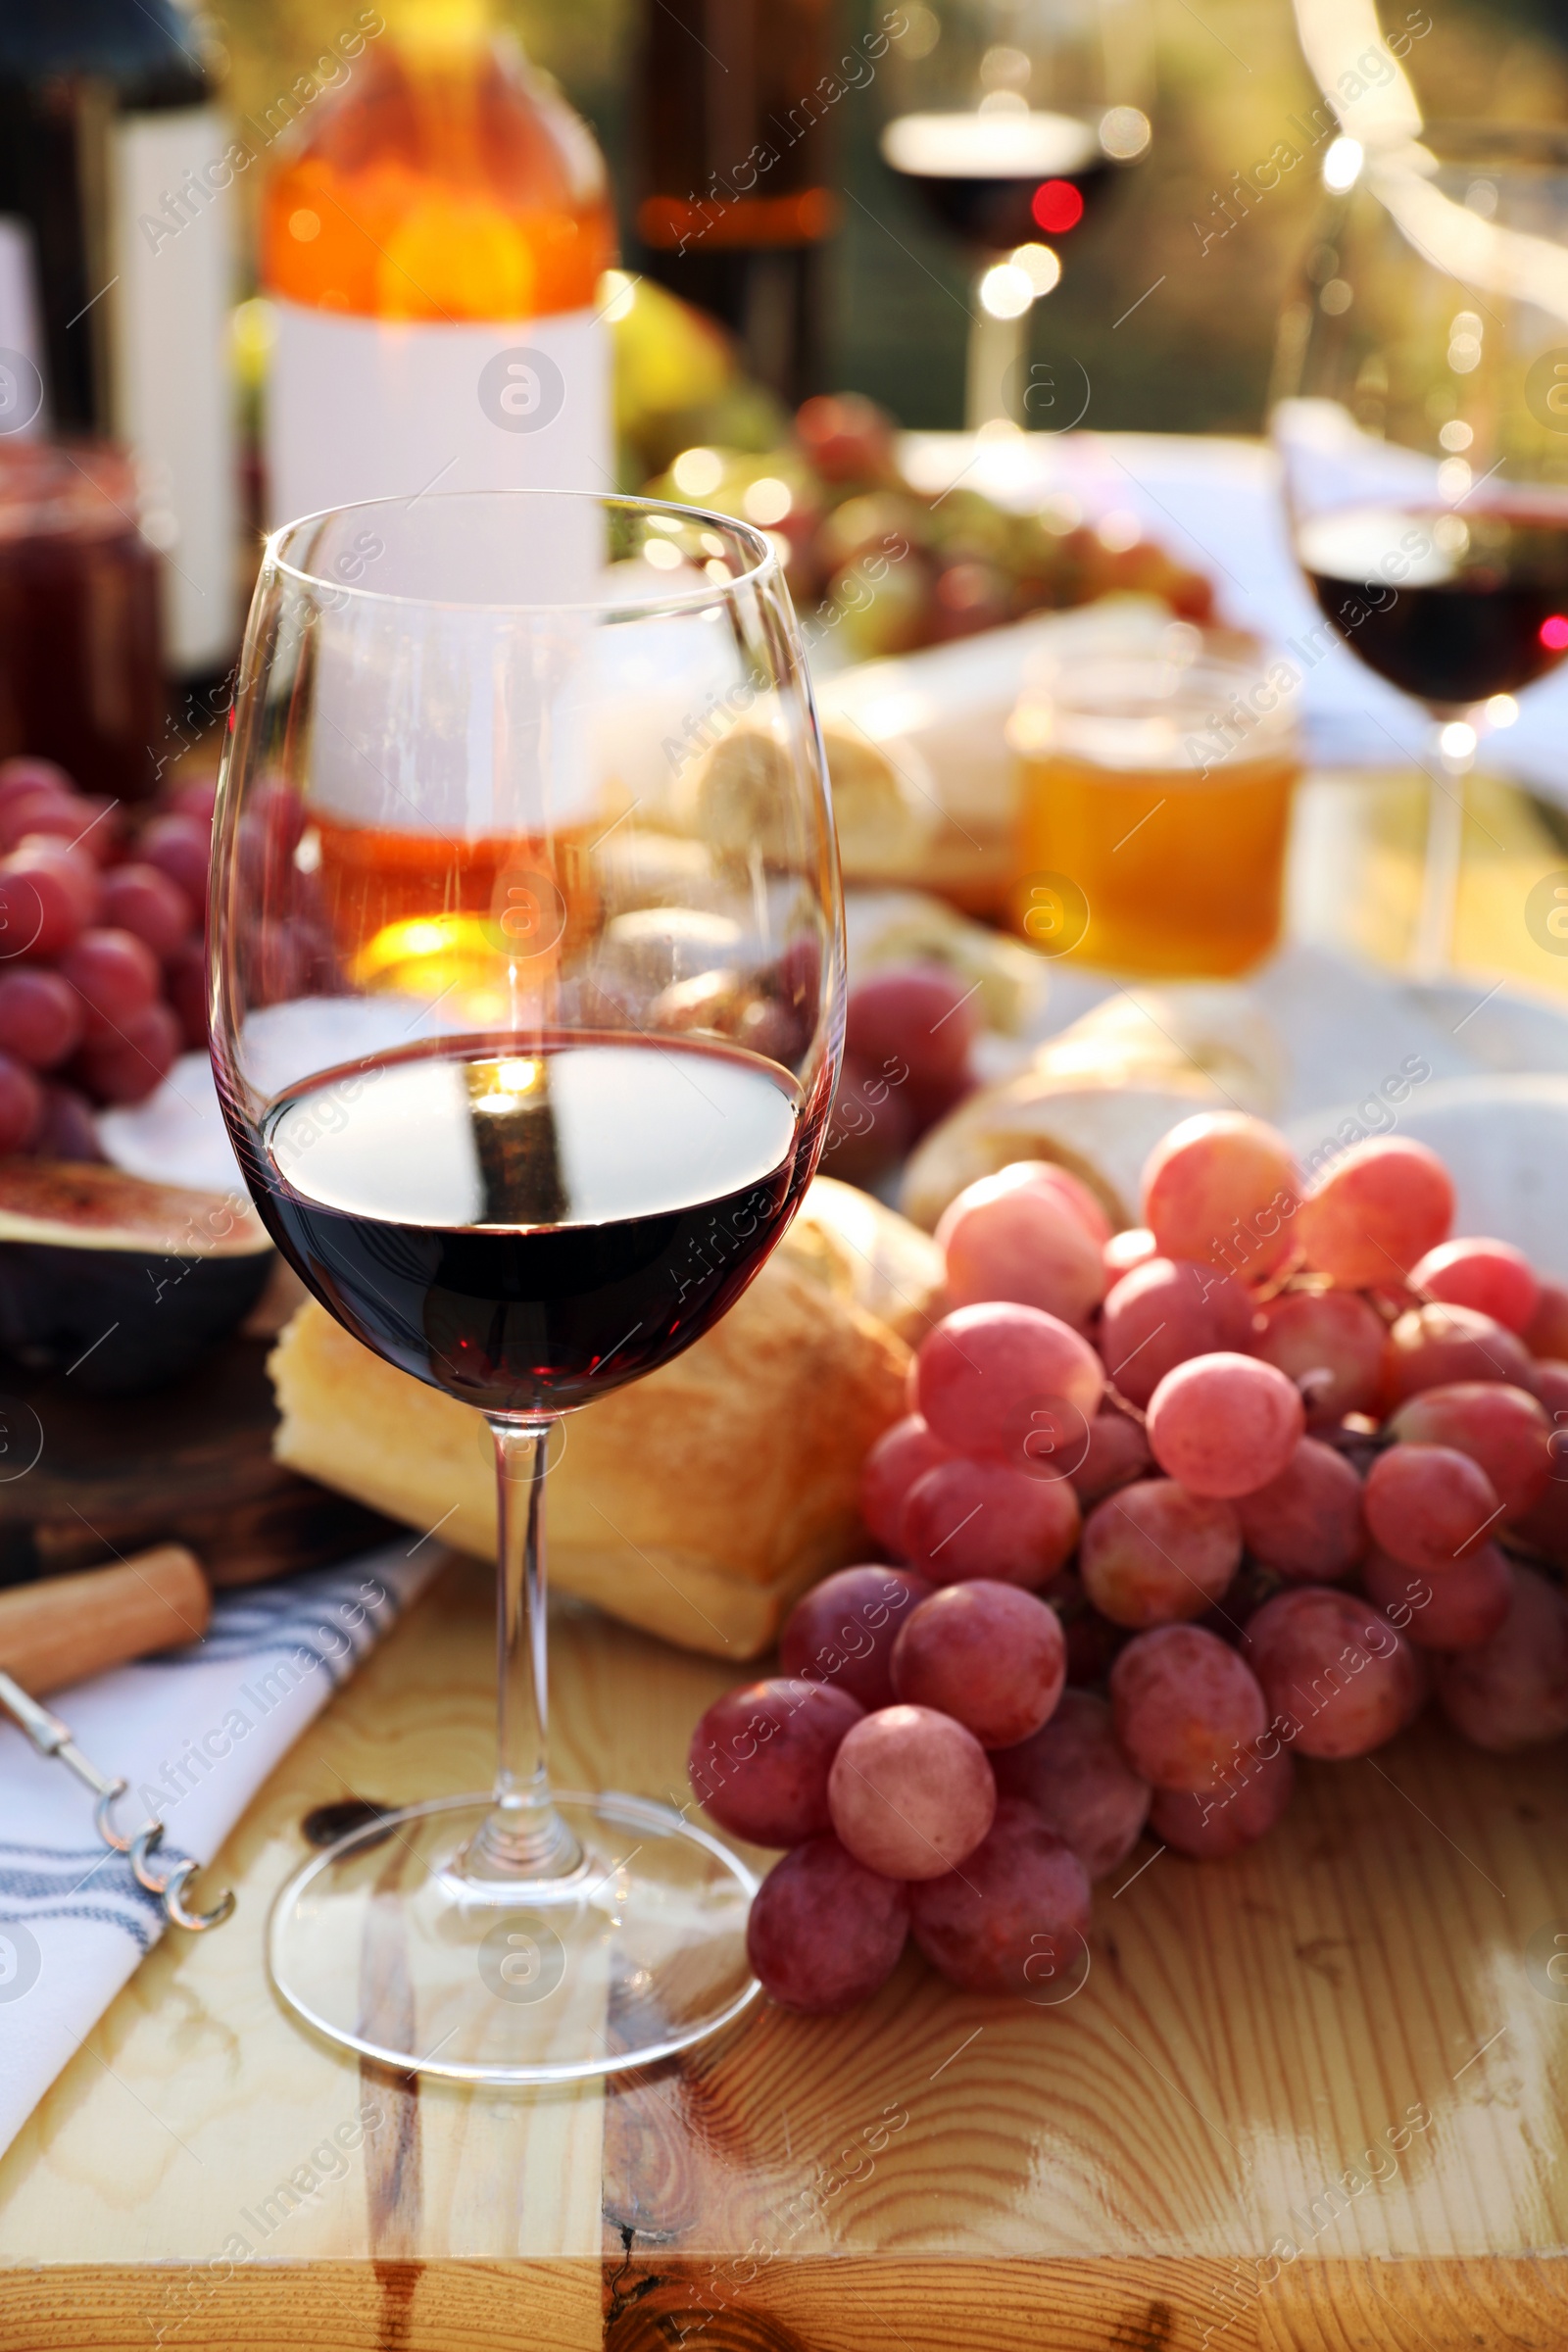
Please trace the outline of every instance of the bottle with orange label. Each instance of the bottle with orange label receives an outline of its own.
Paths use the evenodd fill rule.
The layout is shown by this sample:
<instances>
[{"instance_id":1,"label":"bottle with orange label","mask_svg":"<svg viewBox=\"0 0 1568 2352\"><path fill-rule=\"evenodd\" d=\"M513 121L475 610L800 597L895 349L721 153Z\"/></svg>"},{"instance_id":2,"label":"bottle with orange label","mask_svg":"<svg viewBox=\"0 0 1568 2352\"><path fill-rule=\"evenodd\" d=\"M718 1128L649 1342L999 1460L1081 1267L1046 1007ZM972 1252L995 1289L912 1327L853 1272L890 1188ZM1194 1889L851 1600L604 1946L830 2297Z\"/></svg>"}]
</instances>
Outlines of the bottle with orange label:
<instances>
[{"instance_id":1,"label":"bottle with orange label","mask_svg":"<svg viewBox=\"0 0 1568 2352\"><path fill-rule=\"evenodd\" d=\"M492 26L487 0L385 0L349 78L295 126L265 190L261 278L275 307L276 332L269 378L267 456L271 521L380 496L493 487L606 487L612 474L607 325L599 315L598 281L615 247L603 161L587 127Z\"/></svg>"}]
</instances>

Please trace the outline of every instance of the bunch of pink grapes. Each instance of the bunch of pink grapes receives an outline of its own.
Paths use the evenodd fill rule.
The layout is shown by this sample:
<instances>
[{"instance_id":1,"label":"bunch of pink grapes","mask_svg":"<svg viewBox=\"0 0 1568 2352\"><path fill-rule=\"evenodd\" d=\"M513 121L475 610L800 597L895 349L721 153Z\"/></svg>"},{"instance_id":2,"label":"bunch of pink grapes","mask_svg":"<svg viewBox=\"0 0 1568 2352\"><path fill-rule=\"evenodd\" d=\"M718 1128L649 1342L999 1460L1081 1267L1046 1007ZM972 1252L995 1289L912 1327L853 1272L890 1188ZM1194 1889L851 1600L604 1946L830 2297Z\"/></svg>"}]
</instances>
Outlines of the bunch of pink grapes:
<instances>
[{"instance_id":1,"label":"bunch of pink grapes","mask_svg":"<svg viewBox=\"0 0 1568 2352\"><path fill-rule=\"evenodd\" d=\"M1190 1118L1157 1146L1143 1174L1142 1226L1114 1233L1098 1196L1058 1165L1021 1162L967 1188L941 1220L952 1310L929 1331L911 1366L907 1414L875 1444L862 1469L861 1514L883 1561L839 1571L803 1596L783 1630L778 1676L727 1693L701 1720L689 1757L693 1788L715 1823L756 1844L785 1848L753 1905L751 1960L774 1999L807 2013L846 2009L877 1990L912 1940L957 1985L1048 2002L1069 1997L1087 1970L1091 1884L1126 1864L1140 1838L1191 1860L1224 1860L1263 1838L1289 1805L1298 1767L1368 1755L1407 1727L1430 1699L1474 1745L1506 1753L1568 1731L1568 1295L1502 1241L1450 1237L1454 1188L1435 1153L1396 1135L1351 1147L1306 1184L1283 1135L1242 1113Z\"/></svg>"},{"instance_id":2,"label":"bunch of pink grapes","mask_svg":"<svg viewBox=\"0 0 1568 2352\"><path fill-rule=\"evenodd\" d=\"M0 762L0 1152L35 1152L67 1159L99 1158L92 1108L139 1102L164 1080L180 1051L205 1045L207 1032L203 935L215 787L208 781L178 788L130 834L120 806L76 792L68 775L50 761L28 758Z\"/></svg>"},{"instance_id":3,"label":"bunch of pink grapes","mask_svg":"<svg viewBox=\"0 0 1568 2352\"><path fill-rule=\"evenodd\" d=\"M210 779L177 785L163 802L128 818L121 805L78 793L63 769L39 758L0 761L0 1151L77 1160L101 1158L93 1109L139 1102L164 1081L180 1052L206 1050L208 1030L204 939L216 783ZM315 875L293 871L303 821L296 797L280 786L264 787L240 822L240 875L255 885L267 876L270 899L289 911L245 927L240 943L241 977L253 1004L340 985L329 934L314 897ZM287 893L275 887L277 866L285 870Z\"/></svg>"}]
</instances>

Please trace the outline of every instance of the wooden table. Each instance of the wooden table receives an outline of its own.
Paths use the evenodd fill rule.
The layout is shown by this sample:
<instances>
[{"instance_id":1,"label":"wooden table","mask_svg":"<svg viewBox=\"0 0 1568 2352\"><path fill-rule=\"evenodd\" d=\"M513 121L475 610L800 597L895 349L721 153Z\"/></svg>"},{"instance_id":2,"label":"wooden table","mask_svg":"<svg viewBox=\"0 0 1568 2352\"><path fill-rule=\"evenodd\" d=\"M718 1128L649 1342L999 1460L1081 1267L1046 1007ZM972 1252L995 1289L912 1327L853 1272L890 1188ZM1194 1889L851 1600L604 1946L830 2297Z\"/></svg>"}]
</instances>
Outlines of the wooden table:
<instances>
[{"instance_id":1,"label":"wooden table","mask_svg":"<svg viewBox=\"0 0 1568 2352\"><path fill-rule=\"evenodd\" d=\"M296 2031L266 1985L261 1937L270 1896L303 1853L302 1817L350 1793L396 1801L483 1784L489 1737L490 1598L479 1571L456 1562L291 1754L216 1865L241 1898L233 1921L205 1939L171 1937L144 1964L0 2165L0 2344L22 2352L178 2345L190 2352L494 2352L605 2345L618 2352L1182 2352L1204 2345L1449 2352L1568 2342L1568 2210L1564 2124L1568 2016L1543 1967L1557 1926L1568 1936L1568 1783L1562 1751L1504 1764L1420 1729L1370 1762L1305 1767L1297 1806L1272 1839L1226 1865L1196 1867L1145 1844L1098 1894L1089 1982L1054 2009L959 1996L910 1954L877 2002L846 2020L807 2022L760 2005L725 2038L639 2080L543 2096L392 2082ZM562 1610L557 1635L557 1760L564 1779L660 1792L678 1784L691 1724L727 1673L579 1611ZM368 2102L383 2121L350 2156L321 2158L322 2185L289 2209L273 2192ZM234 2231L252 2241L251 2261L220 2260Z\"/></svg>"},{"instance_id":2,"label":"wooden table","mask_svg":"<svg viewBox=\"0 0 1568 2352\"><path fill-rule=\"evenodd\" d=\"M844 2021L801 2021L760 2005L724 2039L643 2078L541 2096L393 2082L298 2032L267 1987L261 1942L270 1898L303 1854L303 1817L350 1793L392 1802L483 1785L490 1756L491 1604L485 1578L457 1562L300 1743L229 1841L213 1878L239 1890L235 1919L206 1939L171 1937L146 1961L0 2164L0 2352L124 2352L162 2344L196 2352L537 2352L606 2346L616 2352L1186 2352L1216 2343L1230 2352L1465 2352L1568 2345L1568 1989L1545 1974L1568 1924L1568 1757L1561 1748L1507 1762L1476 1756L1428 1724L1365 1762L1304 1768L1293 1812L1264 1845L1224 1865L1192 1866L1146 1843L1097 1895L1090 1981L1062 2006L990 2003L950 1990L911 1953L877 2002ZM555 1632L556 1761L564 1783L678 1789L690 1726L729 1673L566 1608ZM1406 954L1425 800L1419 783L1320 779L1301 799L1300 927L1390 963ZM1559 824L1515 791L1473 785L1458 954L1472 969L1563 990L1568 967L1531 940L1522 902L1543 872L1568 862ZM330 2139L368 2104L381 2124L346 2158ZM294 2204L274 2193L320 2149L320 2185ZM252 2258L223 2261L237 2231Z\"/></svg>"}]
</instances>

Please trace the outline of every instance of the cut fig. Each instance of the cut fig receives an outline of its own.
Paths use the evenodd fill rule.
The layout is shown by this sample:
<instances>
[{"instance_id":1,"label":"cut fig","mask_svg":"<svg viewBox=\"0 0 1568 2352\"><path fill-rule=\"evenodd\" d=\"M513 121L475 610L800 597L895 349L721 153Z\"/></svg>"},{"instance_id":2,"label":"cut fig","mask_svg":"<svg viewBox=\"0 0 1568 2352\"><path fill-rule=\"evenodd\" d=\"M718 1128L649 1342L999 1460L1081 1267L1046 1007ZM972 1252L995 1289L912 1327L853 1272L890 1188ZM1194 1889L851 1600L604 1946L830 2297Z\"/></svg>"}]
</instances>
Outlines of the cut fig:
<instances>
[{"instance_id":1,"label":"cut fig","mask_svg":"<svg viewBox=\"0 0 1568 2352\"><path fill-rule=\"evenodd\" d=\"M107 1165L12 1158L0 1160L0 1351L27 1367L64 1370L91 1394L121 1394L159 1386L184 1373L206 1348L241 1323L261 1294L272 1266L272 1244L244 1197L149 1182Z\"/></svg>"}]
</instances>

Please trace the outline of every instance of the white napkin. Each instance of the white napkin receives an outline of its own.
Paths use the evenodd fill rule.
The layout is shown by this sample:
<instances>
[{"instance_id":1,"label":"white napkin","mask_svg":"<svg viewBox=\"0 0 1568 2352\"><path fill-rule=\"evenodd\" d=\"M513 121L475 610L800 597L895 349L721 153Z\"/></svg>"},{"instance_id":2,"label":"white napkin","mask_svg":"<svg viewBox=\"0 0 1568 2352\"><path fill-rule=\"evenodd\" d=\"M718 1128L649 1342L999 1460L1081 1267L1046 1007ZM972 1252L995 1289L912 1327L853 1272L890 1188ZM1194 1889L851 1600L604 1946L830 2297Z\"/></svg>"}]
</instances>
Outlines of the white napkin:
<instances>
[{"instance_id":1,"label":"white napkin","mask_svg":"<svg viewBox=\"0 0 1568 2352\"><path fill-rule=\"evenodd\" d=\"M46 1697L45 1704L72 1727L78 1748L104 1772L130 1784L115 1817L127 1836L156 1812L168 1825L154 1859L210 1861L268 1777L333 1692L426 1583L442 1556L437 1544L400 1541L343 1565L219 1595L206 1636L182 1648L125 1666ZM133 1879L127 1858L104 1847L92 1827L92 1795L56 1760L39 1755L16 1725L0 1725L0 2153L166 1927L162 1908ZM216 1891L198 1880L188 1897L197 1907L214 1900Z\"/></svg>"}]
</instances>

